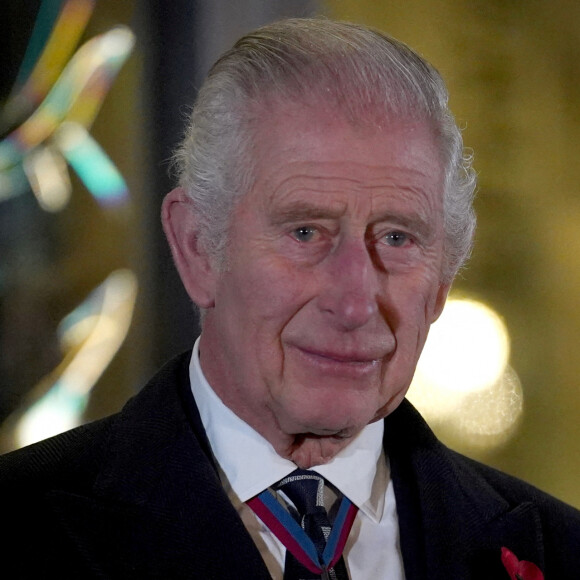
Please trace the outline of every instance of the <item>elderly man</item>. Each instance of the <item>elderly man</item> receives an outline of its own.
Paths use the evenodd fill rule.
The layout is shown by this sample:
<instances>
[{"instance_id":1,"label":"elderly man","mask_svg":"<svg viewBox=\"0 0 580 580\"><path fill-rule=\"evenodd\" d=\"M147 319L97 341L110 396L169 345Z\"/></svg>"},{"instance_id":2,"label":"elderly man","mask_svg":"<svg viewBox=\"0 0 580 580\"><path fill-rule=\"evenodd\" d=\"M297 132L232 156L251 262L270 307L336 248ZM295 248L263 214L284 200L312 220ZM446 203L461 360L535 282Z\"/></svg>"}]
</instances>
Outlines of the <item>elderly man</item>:
<instances>
[{"instance_id":1,"label":"elderly man","mask_svg":"<svg viewBox=\"0 0 580 580\"><path fill-rule=\"evenodd\" d=\"M403 401L431 323L439 316L455 273L469 253L474 224L471 202L475 179L463 155L461 136L448 109L446 88L437 72L409 48L379 32L359 26L322 20L289 20L266 27L244 37L215 64L199 94L186 137L176 157L181 185L166 196L161 216L180 276L203 317L202 333L193 350L168 364L119 414L4 457L0 465L3 522L10 539L4 553L15 577L261 579L440 579L577 578L580 570L580 514L529 486L451 452L440 444L408 402Z\"/></svg>"}]
</instances>

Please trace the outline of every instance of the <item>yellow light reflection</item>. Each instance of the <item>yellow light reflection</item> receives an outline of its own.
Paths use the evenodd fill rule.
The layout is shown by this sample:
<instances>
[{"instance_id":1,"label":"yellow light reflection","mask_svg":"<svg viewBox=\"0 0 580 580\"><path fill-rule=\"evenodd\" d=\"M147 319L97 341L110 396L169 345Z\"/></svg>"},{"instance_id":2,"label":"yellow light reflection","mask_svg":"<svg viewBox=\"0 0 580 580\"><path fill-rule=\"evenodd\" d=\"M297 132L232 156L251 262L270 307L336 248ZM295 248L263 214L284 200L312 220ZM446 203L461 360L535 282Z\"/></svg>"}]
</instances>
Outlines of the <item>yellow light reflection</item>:
<instances>
[{"instance_id":1,"label":"yellow light reflection","mask_svg":"<svg viewBox=\"0 0 580 580\"><path fill-rule=\"evenodd\" d=\"M47 212L57 212L63 209L69 201L72 189L66 164L61 155L56 153L49 147L42 147L35 150L24 158L23 164L28 180L40 206Z\"/></svg>"},{"instance_id":2,"label":"yellow light reflection","mask_svg":"<svg viewBox=\"0 0 580 580\"><path fill-rule=\"evenodd\" d=\"M2 112L2 117L8 120L8 124L19 120L21 114L25 113L44 97L62 70L78 42L88 22L95 5L95 0L68 0L64 5L47 42L31 73L22 86L18 84L14 87L14 91L5 105Z\"/></svg>"},{"instance_id":3,"label":"yellow light reflection","mask_svg":"<svg viewBox=\"0 0 580 580\"><path fill-rule=\"evenodd\" d=\"M449 299L441 316L432 327L408 395L409 399L436 428L440 428L463 447L491 448L505 441L511 434L523 410L523 398L521 386L516 373L508 364L509 356L509 336L504 323L499 315L486 305L473 300Z\"/></svg>"},{"instance_id":4,"label":"yellow light reflection","mask_svg":"<svg viewBox=\"0 0 580 580\"><path fill-rule=\"evenodd\" d=\"M3 427L3 439L10 448L17 448L43 439L80 424L92 389L125 339L130 325L137 292L137 279L130 270L119 270L114 272L76 309L63 320L61 331L61 343L67 351L63 362L33 390L29 401L24 410L8 420Z\"/></svg>"},{"instance_id":5,"label":"yellow light reflection","mask_svg":"<svg viewBox=\"0 0 580 580\"><path fill-rule=\"evenodd\" d=\"M486 388L493 384L501 377L509 357L509 341L507 331L501 318L491 309L482 303L471 300L449 300L439 320L433 324L428 340L419 363L420 372L428 378L430 384L440 389L461 392L471 392Z\"/></svg>"},{"instance_id":6,"label":"yellow light reflection","mask_svg":"<svg viewBox=\"0 0 580 580\"><path fill-rule=\"evenodd\" d=\"M523 410L523 394L519 378L513 369L508 366L499 381L487 389L467 394L463 399L457 415L457 428L460 433L466 433L470 435L471 443L480 446L487 446L500 443L508 438L521 415Z\"/></svg>"},{"instance_id":7,"label":"yellow light reflection","mask_svg":"<svg viewBox=\"0 0 580 580\"><path fill-rule=\"evenodd\" d=\"M88 41L78 50L68 64L47 96L26 121L6 137L4 141L8 143L0 156L0 171L19 161L19 156L39 145L53 134L60 124L66 120L77 122L86 127L91 125L99 110L105 95L120 68L130 53L135 43L135 36L128 28L119 26Z\"/></svg>"}]
</instances>

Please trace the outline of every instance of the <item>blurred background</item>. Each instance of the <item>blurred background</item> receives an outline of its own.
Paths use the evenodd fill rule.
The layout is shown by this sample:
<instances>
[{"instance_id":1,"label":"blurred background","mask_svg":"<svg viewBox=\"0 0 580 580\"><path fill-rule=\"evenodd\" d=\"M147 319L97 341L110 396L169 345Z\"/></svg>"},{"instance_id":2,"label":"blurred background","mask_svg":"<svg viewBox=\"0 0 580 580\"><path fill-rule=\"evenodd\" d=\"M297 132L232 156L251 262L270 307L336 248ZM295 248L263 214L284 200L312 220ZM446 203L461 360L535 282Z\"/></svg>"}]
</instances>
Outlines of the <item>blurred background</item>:
<instances>
[{"instance_id":1,"label":"blurred background","mask_svg":"<svg viewBox=\"0 0 580 580\"><path fill-rule=\"evenodd\" d=\"M196 316L176 276L159 224L160 201L173 185L169 160L183 129L184 120L210 64L245 31L283 16L323 15L377 26L411 45L435 65L449 83L451 107L464 131L465 144L473 150L480 184L476 204L479 226L473 258L456 282L443 316L434 326L409 395L445 444L524 479L580 508L580 356L576 350L580 335L580 93L580 4L572 0L518 2L507 0L176 0L11 0L0 8L0 448L3 452L118 410L165 360L191 346L198 332Z\"/></svg>"}]
</instances>

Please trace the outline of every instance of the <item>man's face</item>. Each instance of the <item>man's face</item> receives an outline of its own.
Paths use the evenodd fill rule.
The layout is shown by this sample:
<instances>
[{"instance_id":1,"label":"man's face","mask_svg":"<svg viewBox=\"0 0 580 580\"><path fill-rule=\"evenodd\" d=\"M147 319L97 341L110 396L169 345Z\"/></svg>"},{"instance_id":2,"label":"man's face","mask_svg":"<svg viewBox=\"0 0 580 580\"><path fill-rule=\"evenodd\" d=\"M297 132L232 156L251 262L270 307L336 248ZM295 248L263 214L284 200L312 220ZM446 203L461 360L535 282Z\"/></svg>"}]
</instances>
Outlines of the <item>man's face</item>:
<instances>
[{"instance_id":1,"label":"man's face","mask_svg":"<svg viewBox=\"0 0 580 580\"><path fill-rule=\"evenodd\" d=\"M432 133L426 124L400 121L372 130L358 129L323 108L310 108L288 105L274 111L260 121L254 150L257 166L255 185L234 210L225 271L214 271L213 296L215 304L205 318L201 346L201 365L209 381L225 403L267 438L272 429L283 433L350 436L370 422L388 414L400 403L409 385L429 327L441 311L448 288L440 282L443 256L443 168Z\"/></svg>"}]
</instances>

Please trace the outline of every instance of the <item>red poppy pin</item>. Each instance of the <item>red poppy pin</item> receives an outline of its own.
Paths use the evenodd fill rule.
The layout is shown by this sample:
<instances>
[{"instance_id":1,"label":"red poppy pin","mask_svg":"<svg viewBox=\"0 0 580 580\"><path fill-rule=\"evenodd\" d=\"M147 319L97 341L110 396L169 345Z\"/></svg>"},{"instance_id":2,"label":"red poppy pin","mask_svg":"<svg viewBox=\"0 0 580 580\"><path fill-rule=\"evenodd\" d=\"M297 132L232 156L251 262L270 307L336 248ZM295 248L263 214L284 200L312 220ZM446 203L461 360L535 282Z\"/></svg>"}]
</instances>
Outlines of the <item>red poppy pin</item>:
<instances>
[{"instance_id":1,"label":"red poppy pin","mask_svg":"<svg viewBox=\"0 0 580 580\"><path fill-rule=\"evenodd\" d=\"M544 576L541 570L533 563L528 561L519 561L515 554L505 547L502 547L501 558L503 564L509 574L511 580L544 580Z\"/></svg>"}]
</instances>

